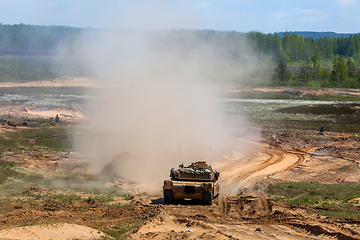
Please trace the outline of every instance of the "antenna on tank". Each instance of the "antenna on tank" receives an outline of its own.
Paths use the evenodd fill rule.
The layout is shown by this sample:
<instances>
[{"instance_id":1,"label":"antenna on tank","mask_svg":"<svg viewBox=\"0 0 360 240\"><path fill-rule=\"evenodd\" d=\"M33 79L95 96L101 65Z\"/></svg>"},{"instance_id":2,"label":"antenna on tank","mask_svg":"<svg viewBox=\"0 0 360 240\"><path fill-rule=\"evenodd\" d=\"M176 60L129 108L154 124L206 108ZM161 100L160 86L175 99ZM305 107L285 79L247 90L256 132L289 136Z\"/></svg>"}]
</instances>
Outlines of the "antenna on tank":
<instances>
[{"instance_id":1,"label":"antenna on tank","mask_svg":"<svg viewBox=\"0 0 360 240\"><path fill-rule=\"evenodd\" d=\"M180 144L179 146L179 167L180 165Z\"/></svg>"},{"instance_id":2,"label":"antenna on tank","mask_svg":"<svg viewBox=\"0 0 360 240\"><path fill-rule=\"evenodd\" d=\"M211 164L211 145L210 147L210 166Z\"/></svg>"}]
</instances>

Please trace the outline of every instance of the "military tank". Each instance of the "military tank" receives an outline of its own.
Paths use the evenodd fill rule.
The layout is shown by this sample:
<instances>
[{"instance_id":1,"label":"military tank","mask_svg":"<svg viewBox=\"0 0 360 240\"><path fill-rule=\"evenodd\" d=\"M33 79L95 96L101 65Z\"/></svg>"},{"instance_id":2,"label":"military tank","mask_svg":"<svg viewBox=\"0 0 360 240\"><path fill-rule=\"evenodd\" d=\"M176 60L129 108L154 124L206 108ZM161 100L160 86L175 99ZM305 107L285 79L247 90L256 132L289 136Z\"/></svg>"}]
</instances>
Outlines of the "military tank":
<instances>
[{"instance_id":1,"label":"military tank","mask_svg":"<svg viewBox=\"0 0 360 240\"><path fill-rule=\"evenodd\" d=\"M170 171L170 180L165 180L163 187L164 200L166 204L170 204L177 199L191 199L202 200L204 204L211 205L215 199L219 196L220 190L220 185L218 181L220 173L212 169L211 165L209 165L204 161L200 161L193 163L186 167L182 163L177 169L173 168Z\"/></svg>"}]
</instances>

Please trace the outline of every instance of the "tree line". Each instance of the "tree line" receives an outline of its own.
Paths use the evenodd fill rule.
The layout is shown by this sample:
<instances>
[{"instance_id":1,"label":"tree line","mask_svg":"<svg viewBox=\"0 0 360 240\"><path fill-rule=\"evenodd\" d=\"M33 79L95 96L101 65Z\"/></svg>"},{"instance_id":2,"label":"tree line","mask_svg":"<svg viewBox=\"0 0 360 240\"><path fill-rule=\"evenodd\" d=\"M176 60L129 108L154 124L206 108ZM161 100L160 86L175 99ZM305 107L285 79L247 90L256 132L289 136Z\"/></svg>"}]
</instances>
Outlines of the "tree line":
<instances>
[{"instance_id":1,"label":"tree line","mask_svg":"<svg viewBox=\"0 0 360 240\"><path fill-rule=\"evenodd\" d=\"M0 23L0 48L17 48L33 50L50 50L56 47L59 42L64 40L79 33L81 30L80 28L76 28L63 26L41 26L21 24L8 25L4 25Z\"/></svg>"},{"instance_id":2,"label":"tree line","mask_svg":"<svg viewBox=\"0 0 360 240\"><path fill-rule=\"evenodd\" d=\"M360 56L360 35L351 35L348 37L325 37L316 39L309 37L305 38L294 33L291 34L287 32L284 33L282 39L277 33L273 34L265 34L258 32L249 32L248 35L252 41L255 48L259 50L260 53L273 56L275 59L279 56L284 56L286 61L294 62L301 61L308 61L315 53L321 62L333 59L336 55L341 55L345 57L351 57L359 62Z\"/></svg>"},{"instance_id":3,"label":"tree line","mask_svg":"<svg viewBox=\"0 0 360 240\"><path fill-rule=\"evenodd\" d=\"M273 67L270 68L271 84L276 85L285 85L329 87L343 87L360 88L360 72L359 68L360 54L360 35L355 34L350 36L313 38L300 36L295 33L267 34L259 32L251 32L247 33L204 30L171 30L173 35L170 42L187 46L183 49L190 49L191 41L187 41L185 35L190 32L194 32L205 42L216 42L216 46L240 64L244 63L244 52L255 52L256 57L261 60L268 60L269 56ZM62 26L38 26L22 24L4 25L0 23L0 57L5 56L7 51L20 54L32 52L39 50L50 52L61 42L66 40L69 44L84 29ZM9 79L46 79L57 76L59 72L53 69L53 65L45 62L37 63L31 61L13 60L7 58L0 61L0 82ZM89 75L90 70L78 67L75 75L80 75L85 72ZM249 39L254 51L250 51L244 44L244 39ZM92 29L95 33L98 29ZM21 49L18 53L16 49Z\"/></svg>"},{"instance_id":4,"label":"tree line","mask_svg":"<svg viewBox=\"0 0 360 240\"><path fill-rule=\"evenodd\" d=\"M360 69L353 58L349 58L346 60L343 55L337 55L333 58L332 67L321 67L321 63L318 55L315 53L303 63L294 74L289 70L287 64L285 56L279 55L272 79L274 85L283 86L289 85L290 86L326 87L360 88Z\"/></svg>"},{"instance_id":5,"label":"tree line","mask_svg":"<svg viewBox=\"0 0 360 240\"><path fill-rule=\"evenodd\" d=\"M204 31L198 30L198 34L210 39L215 39L222 35L222 39L241 39L246 35L251 41L255 50L260 54L274 56L274 61L280 55L285 57L286 61L294 62L301 61L307 61L315 52L321 61L331 60L337 55L342 55L345 57L351 57L356 60L360 60L360 35L351 35L348 37L325 37L316 39L309 37L304 38L295 33L284 32L282 38L278 33L270 34L266 34L259 32L242 33L238 32ZM37 49L50 49L55 47L59 42L77 35L84 29L64 26L41 26L21 24L7 25L0 24L0 48L12 48Z\"/></svg>"}]
</instances>

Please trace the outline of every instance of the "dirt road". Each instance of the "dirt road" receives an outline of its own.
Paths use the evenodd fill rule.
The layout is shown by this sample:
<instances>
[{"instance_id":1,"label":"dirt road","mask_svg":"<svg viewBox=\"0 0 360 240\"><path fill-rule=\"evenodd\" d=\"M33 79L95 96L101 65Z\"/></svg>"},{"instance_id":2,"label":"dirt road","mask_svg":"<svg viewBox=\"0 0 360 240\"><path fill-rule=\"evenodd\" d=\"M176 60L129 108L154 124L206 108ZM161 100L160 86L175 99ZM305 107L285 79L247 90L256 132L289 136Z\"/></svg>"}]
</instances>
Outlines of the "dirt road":
<instances>
[{"instance_id":1,"label":"dirt road","mask_svg":"<svg viewBox=\"0 0 360 240\"><path fill-rule=\"evenodd\" d=\"M222 195L220 199L210 207L202 205L194 201L183 201L173 205L162 205L161 213L156 217L130 235L131 239L261 239L360 239L360 228L348 224L340 223L328 218L309 213L299 208L292 208L283 201L279 201L266 197L261 189L265 179L269 178L274 174L286 172L304 163L310 159L310 155L304 151L275 148L265 143L260 144L242 139L233 139L240 144L248 144L253 151L246 157L239 159L229 159L218 166L221 173ZM163 202L160 194L142 198L143 205L159 204Z\"/></svg>"},{"instance_id":2,"label":"dirt road","mask_svg":"<svg viewBox=\"0 0 360 240\"><path fill-rule=\"evenodd\" d=\"M243 146L244 144L248 145L246 149L252 149L248 156L244 158L229 160L225 162L218 168L222 175L221 180L222 185L225 186L223 193L235 195L239 193L239 191L244 192L251 192L258 189L257 183L264 178L275 173L280 172L287 171L300 164L306 160L307 154L303 152L293 151L287 151L270 147L268 144L264 143L261 144L247 140L241 139L233 139Z\"/></svg>"}]
</instances>

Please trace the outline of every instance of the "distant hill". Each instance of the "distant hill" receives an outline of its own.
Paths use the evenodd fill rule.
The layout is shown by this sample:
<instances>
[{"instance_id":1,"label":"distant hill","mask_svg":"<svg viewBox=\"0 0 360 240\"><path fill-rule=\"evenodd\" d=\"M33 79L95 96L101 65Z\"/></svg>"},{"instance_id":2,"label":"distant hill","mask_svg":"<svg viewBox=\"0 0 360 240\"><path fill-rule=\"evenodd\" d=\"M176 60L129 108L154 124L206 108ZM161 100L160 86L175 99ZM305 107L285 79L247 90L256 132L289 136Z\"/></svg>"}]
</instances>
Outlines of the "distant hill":
<instances>
[{"instance_id":1,"label":"distant hill","mask_svg":"<svg viewBox=\"0 0 360 240\"><path fill-rule=\"evenodd\" d=\"M304 31L289 31L287 32L291 34L295 33L299 36L303 36L305 38L310 37L315 39L327 37L331 38L336 37L334 38L344 37L348 37L351 35L356 35L360 34L360 33L344 33L326 32L322 32ZM286 32L278 32L278 34L280 37L284 37L285 33Z\"/></svg>"}]
</instances>

